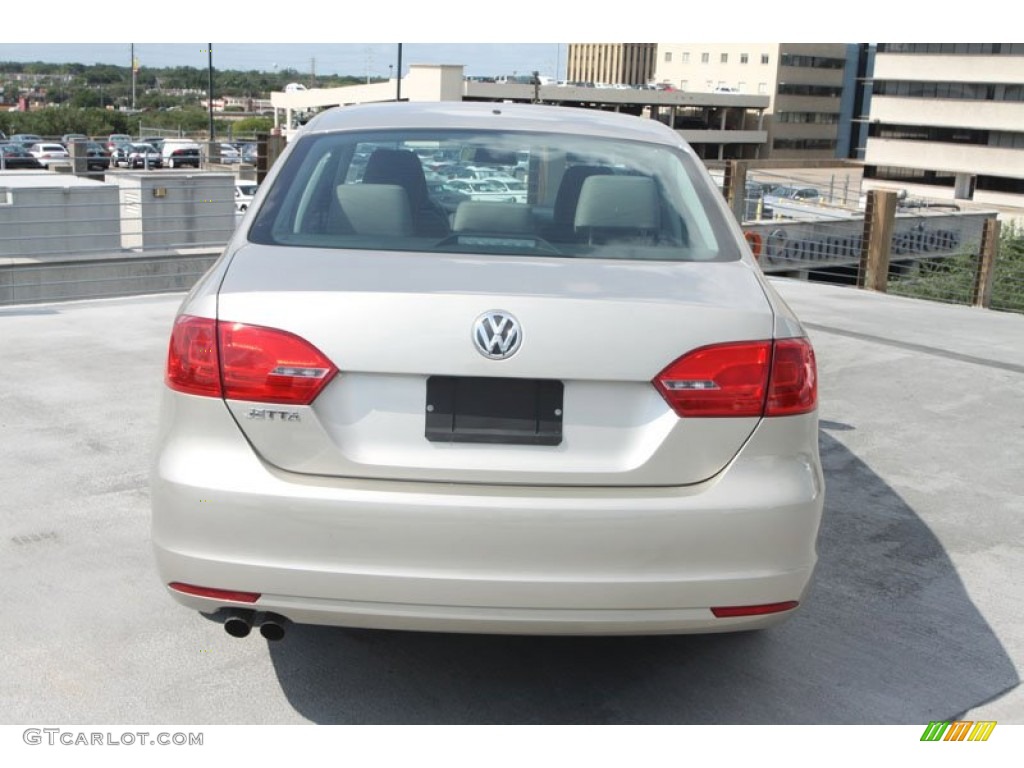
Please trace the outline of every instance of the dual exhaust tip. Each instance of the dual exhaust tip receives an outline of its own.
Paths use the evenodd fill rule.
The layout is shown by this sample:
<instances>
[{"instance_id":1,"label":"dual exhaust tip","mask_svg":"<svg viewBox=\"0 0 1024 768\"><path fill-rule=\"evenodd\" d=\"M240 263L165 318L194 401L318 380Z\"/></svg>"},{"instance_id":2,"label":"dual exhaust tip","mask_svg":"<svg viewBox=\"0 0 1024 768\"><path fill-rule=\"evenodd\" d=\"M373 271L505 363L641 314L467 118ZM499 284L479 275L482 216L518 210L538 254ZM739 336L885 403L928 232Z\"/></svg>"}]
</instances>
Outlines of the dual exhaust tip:
<instances>
[{"instance_id":1,"label":"dual exhaust tip","mask_svg":"<svg viewBox=\"0 0 1024 768\"><path fill-rule=\"evenodd\" d=\"M289 619L274 613L237 609L232 609L228 614L224 622L224 629L230 635L237 638L243 638L249 635L253 625L257 625L262 636L269 641L279 641L284 637Z\"/></svg>"}]
</instances>

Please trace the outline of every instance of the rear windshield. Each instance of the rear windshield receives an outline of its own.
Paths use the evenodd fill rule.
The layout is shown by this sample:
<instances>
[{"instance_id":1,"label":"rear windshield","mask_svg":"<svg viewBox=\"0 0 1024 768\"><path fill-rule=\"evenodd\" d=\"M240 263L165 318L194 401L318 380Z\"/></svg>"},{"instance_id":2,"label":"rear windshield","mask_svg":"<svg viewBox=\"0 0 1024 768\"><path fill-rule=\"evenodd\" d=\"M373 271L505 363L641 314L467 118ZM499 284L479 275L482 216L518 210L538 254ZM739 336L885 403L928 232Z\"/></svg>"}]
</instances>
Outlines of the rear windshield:
<instances>
[{"instance_id":1,"label":"rear windshield","mask_svg":"<svg viewBox=\"0 0 1024 768\"><path fill-rule=\"evenodd\" d=\"M710 187L691 157L671 146L567 135L486 131L384 131L310 135L300 138L269 192L249 231L250 242L299 247L691 261L733 260L740 257Z\"/></svg>"}]
</instances>

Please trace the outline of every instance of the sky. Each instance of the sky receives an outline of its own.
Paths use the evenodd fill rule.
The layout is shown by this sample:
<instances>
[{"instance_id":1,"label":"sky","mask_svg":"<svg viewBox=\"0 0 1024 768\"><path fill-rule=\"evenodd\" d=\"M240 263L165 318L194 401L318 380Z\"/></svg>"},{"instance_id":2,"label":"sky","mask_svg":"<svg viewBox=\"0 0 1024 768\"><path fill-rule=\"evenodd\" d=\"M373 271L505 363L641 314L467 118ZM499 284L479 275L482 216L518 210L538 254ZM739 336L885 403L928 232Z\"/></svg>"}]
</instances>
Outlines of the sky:
<instances>
[{"instance_id":1,"label":"sky","mask_svg":"<svg viewBox=\"0 0 1024 768\"><path fill-rule=\"evenodd\" d=\"M397 69L397 43L282 43L272 44L218 43L213 45L213 64L216 69L273 71L290 68L308 75L314 66L317 73L380 77L390 76L389 65ZM556 68L564 72L567 45L555 42L536 44L469 44L403 43L403 71L407 73L409 64L464 64L466 75L476 76L527 73L537 69L543 74L555 76ZM0 43L0 61L42 61L58 63L115 64L127 67L131 60L131 43L102 44L70 42L61 44L20 43L16 44ZM206 69L208 43L140 43L135 43L135 55L143 66L160 67L189 66Z\"/></svg>"},{"instance_id":2,"label":"sky","mask_svg":"<svg viewBox=\"0 0 1024 768\"><path fill-rule=\"evenodd\" d=\"M147 36L135 41L137 55L144 66L206 66L209 43L184 41L186 32L212 39L215 69L269 70L289 68L305 73L330 74L385 77L397 62L397 42L403 41L403 71L410 64L462 64L470 76L538 72L563 78L568 42L755 42L779 40L810 42L871 42L883 40L968 42L993 37L992 19L1007 18L999 0L972 0L967 12L873 0L844 5L813 0L730 0L726 3L686 3L679 0L649 0L633 5L545 0L518 0L508 3L479 0L393 0L389 3L292 0L243 5L196 0L173 0L174 31L138 30ZM29 24L16 28L18 42L0 41L0 61L130 64L130 38L110 25L83 25L79 8L66 0L50 0L55 10L44 25ZM164 21L171 17L162 11L155 16Z\"/></svg>"}]
</instances>

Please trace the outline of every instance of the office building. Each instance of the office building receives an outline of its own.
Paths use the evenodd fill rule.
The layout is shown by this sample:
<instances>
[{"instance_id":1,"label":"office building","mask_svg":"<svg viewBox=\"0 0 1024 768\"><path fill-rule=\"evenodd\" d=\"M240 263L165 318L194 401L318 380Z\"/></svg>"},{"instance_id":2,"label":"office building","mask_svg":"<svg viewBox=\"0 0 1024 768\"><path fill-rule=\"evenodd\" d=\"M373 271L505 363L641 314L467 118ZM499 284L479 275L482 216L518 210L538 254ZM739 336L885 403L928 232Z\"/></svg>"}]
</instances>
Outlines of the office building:
<instances>
[{"instance_id":1,"label":"office building","mask_svg":"<svg viewBox=\"0 0 1024 768\"><path fill-rule=\"evenodd\" d=\"M614 85L646 85L654 76L657 44L651 43L613 44L587 44L568 44L567 80L571 82Z\"/></svg>"},{"instance_id":2,"label":"office building","mask_svg":"<svg viewBox=\"0 0 1024 768\"><path fill-rule=\"evenodd\" d=\"M881 43L875 55L866 157L866 176L947 189L942 195L996 205L1021 206L1024 202L1024 43Z\"/></svg>"},{"instance_id":3,"label":"office building","mask_svg":"<svg viewBox=\"0 0 1024 768\"><path fill-rule=\"evenodd\" d=\"M764 159L828 159L849 156L853 92L857 67L857 45L818 43L658 43L654 81L688 92L720 92L766 95L771 98L764 122L769 134Z\"/></svg>"}]
</instances>

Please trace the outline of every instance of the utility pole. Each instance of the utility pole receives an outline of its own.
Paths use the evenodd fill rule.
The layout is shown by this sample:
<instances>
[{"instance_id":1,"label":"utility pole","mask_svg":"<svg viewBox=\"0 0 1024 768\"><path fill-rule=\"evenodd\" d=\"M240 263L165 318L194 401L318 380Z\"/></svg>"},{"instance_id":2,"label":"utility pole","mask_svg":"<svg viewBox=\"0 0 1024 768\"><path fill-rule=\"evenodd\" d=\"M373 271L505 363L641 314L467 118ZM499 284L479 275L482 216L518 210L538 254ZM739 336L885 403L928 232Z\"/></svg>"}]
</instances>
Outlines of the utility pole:
<instances>
[{"instance_id":1,"label":"utility pole","mask_svg":"<svg viewBox=\"0 0 1024 768\"><path fill-rule=\"evenodd\" d=\"M134 44L131 44L131 49L130 53L131 59L131 107L134 112L136 106L136 85L138 66L134 54Z\"/></svg>"},{"instance_id":2,"label":"utility pole","mask_svg":"<svg viewBox=\"0 0 1024 768\"><path fill-rule=\"evenodd\" d=\"M207 50L208 56L208 103L209 125L209 136L211 151L213 147L214 133L213 102L213 75L212 52L212 43L210 43Z\"/></svg>"},{"instance_id":3,"label":"utility pole","mask_svg":"<svg viewBox=\"0 0 1024 768\"><path fill-rule=\"evenodd\" d=\"M315 57L311 57L311 72L310 83L309 87L314 88L316 84L315 75L315 61L316 63Z\"/></svg>"}]
</instances>

